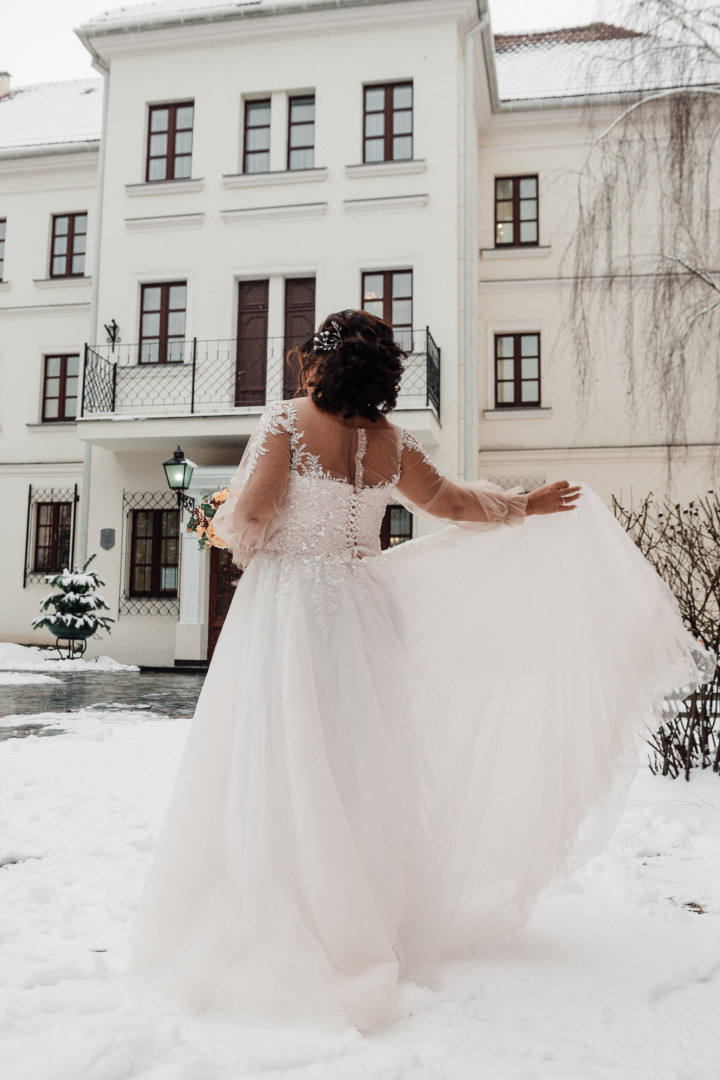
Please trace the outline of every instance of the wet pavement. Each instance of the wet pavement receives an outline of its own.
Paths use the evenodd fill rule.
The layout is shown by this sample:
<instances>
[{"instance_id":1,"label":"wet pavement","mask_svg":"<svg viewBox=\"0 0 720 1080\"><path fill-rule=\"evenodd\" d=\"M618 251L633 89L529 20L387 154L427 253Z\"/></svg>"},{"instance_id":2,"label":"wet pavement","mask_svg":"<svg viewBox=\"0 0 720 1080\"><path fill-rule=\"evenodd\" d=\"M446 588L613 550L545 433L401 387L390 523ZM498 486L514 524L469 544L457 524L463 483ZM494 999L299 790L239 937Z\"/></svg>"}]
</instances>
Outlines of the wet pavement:
<instances>
[{"instance_id":1,"label":"wet pavement","mask_svg":"<svg viewBox=\"0 0 720 1080\"><path fill-rule=\"evenodd\" d=\"M192 716L204 679L204 675L169 672L59 672L44 670L42 674L51 674L58 682L21 685L0 685L0 717L52 712L75 711L83 708L108 709L127 709L147 711L149 717L160 715L175 718ZM0 731L0 739L20 736L24 734L50 735L59 734L59 730L30 721L13 727L4 727Z\"/></svg>"}]
</instances>

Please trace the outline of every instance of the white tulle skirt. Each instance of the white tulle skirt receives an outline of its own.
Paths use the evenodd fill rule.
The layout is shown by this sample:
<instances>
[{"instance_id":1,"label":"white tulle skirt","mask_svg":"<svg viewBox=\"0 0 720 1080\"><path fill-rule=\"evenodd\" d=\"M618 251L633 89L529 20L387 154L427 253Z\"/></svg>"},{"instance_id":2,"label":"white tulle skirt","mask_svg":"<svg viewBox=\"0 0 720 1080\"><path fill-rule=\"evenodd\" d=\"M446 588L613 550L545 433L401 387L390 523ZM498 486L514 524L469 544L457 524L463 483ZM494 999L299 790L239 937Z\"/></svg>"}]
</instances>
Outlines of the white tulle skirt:
<instances>
[{"instance_id":1,"label":"white tulle skirt","mask_svg":"<svg viewBox=\"0 0 720 1080\"><path fill-rule=\"evenodd\" d=\"M576 513L529 519L523 527L476 534L455 527L318 576L303 560L263 554L255 558L239 584L200 698L133 931L129 970L193 1011L218 1010L246 1024L373 1028L393 1021L398 979L421 979L439 961L471 953L525 922L539 893L602 842L637 762L639 744L667 695L707 678L712 662L684 630L671 595L598 498L587 490Z\"/></svg>"}]
</instances>

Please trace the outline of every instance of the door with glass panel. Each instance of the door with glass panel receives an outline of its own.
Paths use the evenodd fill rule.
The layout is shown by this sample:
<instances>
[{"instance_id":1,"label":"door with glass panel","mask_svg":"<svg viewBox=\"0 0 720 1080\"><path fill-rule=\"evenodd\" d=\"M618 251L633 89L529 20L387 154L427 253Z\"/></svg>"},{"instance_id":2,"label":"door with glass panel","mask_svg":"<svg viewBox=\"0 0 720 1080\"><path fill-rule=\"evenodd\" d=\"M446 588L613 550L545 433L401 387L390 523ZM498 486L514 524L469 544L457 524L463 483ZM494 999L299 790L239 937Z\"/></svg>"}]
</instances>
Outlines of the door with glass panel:
<instances>
[{"instance_id":1,"label":"door with glass panel","mask_svg":"<svg viewBox=\"0 0 720 1080\"><path fill-rule=\"evenodd\" d=\"M299 387L300 374L299 363L289 354L304 343L315 329L315 278L310 278L285 279L284 365L283 384L283 399L295 397Z\"/></svg>"},{"instance_id":2,"label":"door with glass panel","mask_svg":"<svg viewBox=\"0 0 720 1080\"><path fill-rule=\"evenodd\" d=\"M235 405L264 405L266 400L268 341L268 308L269 280L242 281L238 283L238 318L235 383Z\"/></svg>"}]
</instances>

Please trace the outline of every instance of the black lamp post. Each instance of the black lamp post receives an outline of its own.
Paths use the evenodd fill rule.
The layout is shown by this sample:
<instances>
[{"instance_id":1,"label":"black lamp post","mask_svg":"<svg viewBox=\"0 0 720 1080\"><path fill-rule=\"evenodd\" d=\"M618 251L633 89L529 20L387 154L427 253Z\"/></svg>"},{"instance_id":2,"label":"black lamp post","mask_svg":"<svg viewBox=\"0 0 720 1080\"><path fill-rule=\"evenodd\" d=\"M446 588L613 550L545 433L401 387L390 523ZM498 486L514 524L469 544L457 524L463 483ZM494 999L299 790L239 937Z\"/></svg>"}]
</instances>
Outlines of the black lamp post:
<instances>
[{"instance_id":1,"label":"black lamp post","mask_svg":"<svg viewBox=\"0 0 720 1080\"><path fill-rule=\"evenodd\" d=\"M177 492L177 502L178 508L183 507L190 513L194 509L195 503L194 499L184 494L185 490L190 486L193 471L196 466L193 462L185 459L182 449L178 447L174 453L173 458L163 463L169 488Z\"/></svg>"}]
</instances>

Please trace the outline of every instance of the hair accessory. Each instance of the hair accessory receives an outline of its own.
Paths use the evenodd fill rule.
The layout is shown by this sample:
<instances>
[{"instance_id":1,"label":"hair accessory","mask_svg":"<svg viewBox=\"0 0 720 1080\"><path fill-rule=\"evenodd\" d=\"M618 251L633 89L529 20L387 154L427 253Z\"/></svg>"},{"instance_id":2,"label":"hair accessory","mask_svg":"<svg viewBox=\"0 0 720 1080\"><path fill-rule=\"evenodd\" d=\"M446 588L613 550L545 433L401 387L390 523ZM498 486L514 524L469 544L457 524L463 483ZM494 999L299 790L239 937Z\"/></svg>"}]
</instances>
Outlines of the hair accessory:
<instances>
[{"instance_id":1,"label":"hair accessory","mask_svg":"<svg viewBox=\"0 0 720 1080\"><path fill-rule=\"evenodd\" d=\"M315 335L313 339L313 352L329 352L339 348L342 343L342 337L339 325L332 319L331 324L333 329L326 329Z\"/></svg>"}]
</instances>

